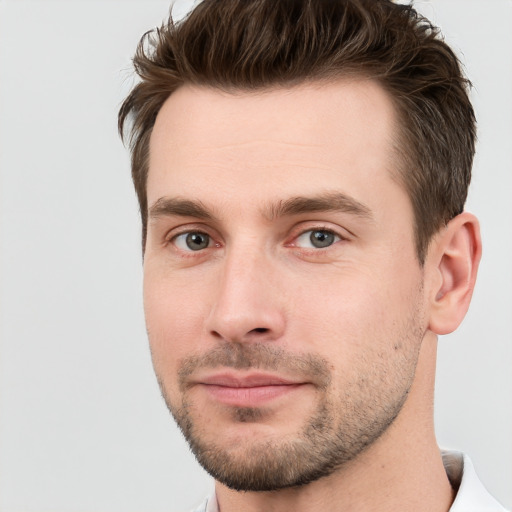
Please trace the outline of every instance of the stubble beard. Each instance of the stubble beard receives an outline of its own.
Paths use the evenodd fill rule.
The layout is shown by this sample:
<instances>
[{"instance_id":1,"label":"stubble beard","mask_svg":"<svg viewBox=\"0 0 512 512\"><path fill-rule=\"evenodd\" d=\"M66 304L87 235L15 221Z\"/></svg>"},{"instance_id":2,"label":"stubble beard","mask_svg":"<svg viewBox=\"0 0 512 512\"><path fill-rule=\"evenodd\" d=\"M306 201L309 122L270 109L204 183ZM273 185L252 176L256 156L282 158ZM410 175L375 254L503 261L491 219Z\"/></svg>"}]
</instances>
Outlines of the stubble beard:
<instances>
[{"instance_id":1,"label":"stubble beard","mask_svg":"<svg viewBox=\"0 0 512 512\"><path fill-rule=\"evenodd\" d=\"M277 347L264 344L247 344L229 343L202 356L188 358L182 363L180 372L181 404L173 404L165 389L162 379L158 378L163 397L168 407L198 461L214 479L237 491L270 491L305 485L331 474L358 456L379 439L397 417L405 402L414 377L415 363L408 362L410 367L397 369L403 373L396 388L375 396L375 384L370 384L366 374L355 383L346 387L340 395L333 396L331 371L327 361L316 355L292 355ZM313 378L320 397L314 410L305 421L303 427L293 436L267 438L263 440L220 444L211 441L212 433L205 435L203 429L208 428L204 420L198 422L193 402L189 400L188 391L185 383L188 376L200 367L218 367L239 369L262 368L269 371L282 369L299 371L304 375ZM258 408L232 407L232 422L247 423L257 423L263 412Z\"/></svg>"}]
</instances>

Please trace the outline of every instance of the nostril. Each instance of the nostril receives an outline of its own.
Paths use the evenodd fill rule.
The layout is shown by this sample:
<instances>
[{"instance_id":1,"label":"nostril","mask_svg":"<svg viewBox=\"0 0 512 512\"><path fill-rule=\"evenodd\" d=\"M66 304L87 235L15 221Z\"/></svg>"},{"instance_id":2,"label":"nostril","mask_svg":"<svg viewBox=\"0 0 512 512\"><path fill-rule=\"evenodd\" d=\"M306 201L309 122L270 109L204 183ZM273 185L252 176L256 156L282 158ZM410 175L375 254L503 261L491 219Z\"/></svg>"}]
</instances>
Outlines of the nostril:
<instances>
[{"instance_id":1,"label":"nostril","mask_svg":"<svg viewBox=\"0 0 512 512\"><path fill-rule=\"evenodd\" d=\"M264 333L268 331L268 329L266 328L256 328L249 332Z\"/></svg>"}]
</instances>

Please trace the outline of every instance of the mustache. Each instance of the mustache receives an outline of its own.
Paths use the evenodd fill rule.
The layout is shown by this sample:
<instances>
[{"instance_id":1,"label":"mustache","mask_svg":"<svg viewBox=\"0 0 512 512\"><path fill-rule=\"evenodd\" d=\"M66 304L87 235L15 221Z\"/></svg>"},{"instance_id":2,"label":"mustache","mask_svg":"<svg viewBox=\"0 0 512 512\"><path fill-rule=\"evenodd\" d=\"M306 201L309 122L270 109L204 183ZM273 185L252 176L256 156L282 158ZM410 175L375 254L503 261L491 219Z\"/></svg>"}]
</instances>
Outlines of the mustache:
<instances>
[{"instance_id":1,"label":"mustache","mask_svg":"<svg viewBox=\"0 0 512 512\"><path fill-rule=\"evenodd\" d=\"M264 343L249 343L229 342L215 348L203 354L190 356L182 359L179 365L178 375L180 388L183 391L187 389L190 378L196 371L204 369L229 368L240 370L256 369L292 375L313 383L323 390L331 383L331 374L327 360L319 355L311 353L291 353L280 347Z\"/></svg>"}]
</instances>

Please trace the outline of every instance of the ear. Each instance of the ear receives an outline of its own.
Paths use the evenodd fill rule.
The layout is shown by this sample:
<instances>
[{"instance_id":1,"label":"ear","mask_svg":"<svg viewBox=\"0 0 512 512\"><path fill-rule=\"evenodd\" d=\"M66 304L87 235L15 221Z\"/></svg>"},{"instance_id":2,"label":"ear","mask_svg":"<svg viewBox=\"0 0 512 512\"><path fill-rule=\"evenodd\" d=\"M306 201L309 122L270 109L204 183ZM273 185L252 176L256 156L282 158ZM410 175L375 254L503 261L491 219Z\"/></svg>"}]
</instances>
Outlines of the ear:
<instances>
[{"instance_id":1,"label":"ear","mask_svg":"<svg viewBox=\"0 0 512 512\"><path fill-rule=\"evenodd\" d=\"M482 248L479 225L478 221L475 216L467 212L463 212L448 223L434 238L428 255L427 262L432 272L431 304L429 329L437 334L447 334L454 331L462 321L468 309L475 284L478 267L480 261Z\"/></svg>"}]
</instances>

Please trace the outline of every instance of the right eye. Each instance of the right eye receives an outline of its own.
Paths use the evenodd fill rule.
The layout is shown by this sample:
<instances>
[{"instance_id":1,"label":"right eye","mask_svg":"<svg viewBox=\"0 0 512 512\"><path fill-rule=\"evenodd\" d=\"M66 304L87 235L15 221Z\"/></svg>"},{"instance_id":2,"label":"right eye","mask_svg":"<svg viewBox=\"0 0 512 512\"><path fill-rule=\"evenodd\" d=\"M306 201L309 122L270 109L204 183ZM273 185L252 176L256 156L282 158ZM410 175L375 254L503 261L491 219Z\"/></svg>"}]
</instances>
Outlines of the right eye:
<instances>
[{"instance_id":1,"label":"right eye","mask_svg":"<svg viewBox=\"0 0 512 512\"><path fill-rule=\"evenodd\" d=\"M172 241L178 249L185 251L199 251L207 248L212 246L213 244L211 237L207 234L202 232L195 231L191 231L182 233L174 237Z\"/></svg>"}]
</instances>

